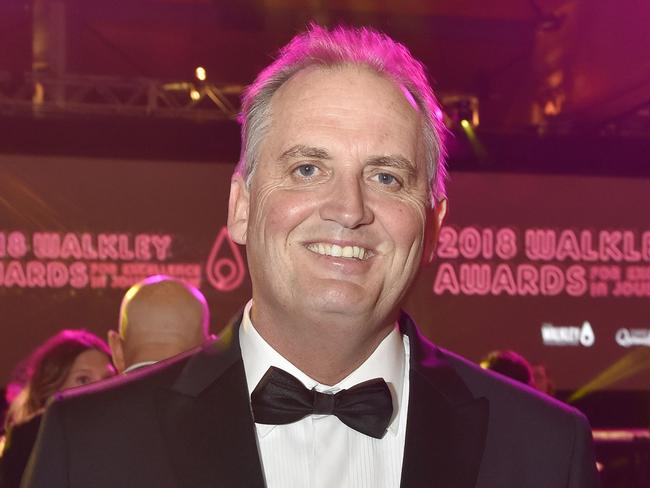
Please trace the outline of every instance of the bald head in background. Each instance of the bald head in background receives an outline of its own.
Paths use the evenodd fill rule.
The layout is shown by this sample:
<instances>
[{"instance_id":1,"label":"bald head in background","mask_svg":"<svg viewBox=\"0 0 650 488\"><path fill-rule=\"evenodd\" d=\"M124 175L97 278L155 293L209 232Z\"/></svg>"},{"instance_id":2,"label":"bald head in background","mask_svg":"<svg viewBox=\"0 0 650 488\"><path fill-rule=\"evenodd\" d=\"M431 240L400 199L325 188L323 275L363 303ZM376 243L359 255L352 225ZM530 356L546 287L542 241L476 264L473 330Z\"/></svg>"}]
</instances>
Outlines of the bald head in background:
<instances>
[{"instance_id":1,"label":"bald head in background","mask_svg":"<svg viewBox=\"0 0 650 488\"><path fill-rule=\"evenodd\" d=\"M163 360L204 344L209 338L209 313L206 300L198 289L182 281L164 275L156 275L148 278L131 287L124 296L120 309L119 332L109 331L108 338L115 365L119 372Z\"/></svg>"}]
</instances>

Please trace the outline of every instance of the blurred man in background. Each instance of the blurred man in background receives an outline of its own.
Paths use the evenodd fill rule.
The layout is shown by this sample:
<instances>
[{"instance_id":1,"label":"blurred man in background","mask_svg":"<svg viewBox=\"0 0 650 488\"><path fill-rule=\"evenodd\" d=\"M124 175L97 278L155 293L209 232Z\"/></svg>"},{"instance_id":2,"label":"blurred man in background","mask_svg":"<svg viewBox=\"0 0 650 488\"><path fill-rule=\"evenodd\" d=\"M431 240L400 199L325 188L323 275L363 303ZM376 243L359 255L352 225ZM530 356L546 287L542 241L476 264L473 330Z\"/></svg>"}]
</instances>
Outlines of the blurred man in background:
<instances>
[{"instance_id":1,"label":"blurred man in background","mask_svg":"<svg viewBox=\"0 0 650 488\"><path fill-rule=\"evenodd\" d=\"M119 331L109 331L108 338L114 363L119 373L126 373L152 364L205 344L209 339L209 312L206 300L199 290L189 284L164 275L154 275L133 286L126 292L120 308Z\"/></svg>"},{"instance_id":2,"label":"blurred man in background","mask_svg":"<svg viewBox=\"0 0 650 488\"><path fill-rule=\"evenodd\" d=\"M485 369L491 370L520 382L531 387L535 387L533 373L531 365L524 357L512 350L496 350L491 352L480 362L480 366Z\"/></svg>"}]
</instances>

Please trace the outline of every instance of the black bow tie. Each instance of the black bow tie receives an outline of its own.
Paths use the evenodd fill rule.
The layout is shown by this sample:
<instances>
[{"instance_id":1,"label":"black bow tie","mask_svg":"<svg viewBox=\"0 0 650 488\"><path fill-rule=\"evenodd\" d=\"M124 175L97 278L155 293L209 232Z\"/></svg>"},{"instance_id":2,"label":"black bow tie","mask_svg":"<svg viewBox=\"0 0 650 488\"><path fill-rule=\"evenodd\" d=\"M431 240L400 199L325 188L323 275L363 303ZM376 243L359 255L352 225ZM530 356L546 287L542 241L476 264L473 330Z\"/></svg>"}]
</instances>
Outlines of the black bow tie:
<instances>
[{"instance_id":1,"label":"black bow tie","mask_svg":"<svg viewBox=\"0 0 650 488\"><path fill-rule=\"evenodd\" d=\"M335 394L327 394L308 389L298 380L290 374L276 367L270 367L251 394L251 401L255 423L279 425L295 422L311 414L335 415L346 425L364 434L378 439L384 436L393 412L392 399L387 385L383 379L377 378L363 382L349 389L340 391Z\"/></svg>"}]
</instances>

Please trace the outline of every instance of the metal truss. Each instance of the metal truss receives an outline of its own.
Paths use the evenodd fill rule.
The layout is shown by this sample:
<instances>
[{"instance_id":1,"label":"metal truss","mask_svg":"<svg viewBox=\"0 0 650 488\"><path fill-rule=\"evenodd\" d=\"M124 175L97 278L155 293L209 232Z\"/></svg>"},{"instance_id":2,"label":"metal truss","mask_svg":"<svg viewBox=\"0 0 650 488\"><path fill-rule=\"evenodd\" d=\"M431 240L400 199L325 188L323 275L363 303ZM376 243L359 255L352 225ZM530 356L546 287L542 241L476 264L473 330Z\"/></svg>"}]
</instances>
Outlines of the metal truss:
<instances>
[{"instance_id":1,"label":"metal truss","mask_svg":"<svg viewBox=\"0 0 650 488\"><path fill-rule=\"evenodd\" d=\"M202 121L226 120L235 118L239 109L239 96L244 88L240 85L218 84L194 81L168 82L145 78L123 78L103 76L83 76L67 75L60 77L34 72L18 76L0 71L0 114L7 115L31 113L35 116L51 116L72 115L143 117Z\"/></svg>"}]
</instances>

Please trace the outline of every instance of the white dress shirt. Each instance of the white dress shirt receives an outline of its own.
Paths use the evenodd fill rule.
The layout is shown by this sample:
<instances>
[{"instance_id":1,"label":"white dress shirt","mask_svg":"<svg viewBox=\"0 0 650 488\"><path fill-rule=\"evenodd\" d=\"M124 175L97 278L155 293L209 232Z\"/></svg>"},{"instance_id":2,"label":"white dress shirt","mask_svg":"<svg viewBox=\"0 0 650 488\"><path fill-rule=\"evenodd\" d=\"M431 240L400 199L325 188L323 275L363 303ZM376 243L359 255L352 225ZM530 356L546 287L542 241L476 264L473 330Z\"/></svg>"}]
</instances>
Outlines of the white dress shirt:
<instances>
[{"instance_id":1,"label":"white dress shirt","mask_svg":"<svg viewBox=\"0 0 650 488\"><path fill-rule=\"evenodd\" d=\"M251 300L245 308L239 335L249 396L270 366L275 366L293 375L310 390L315 387L317 391L331 393L350 388L360 382L379 377L385 380L391 392L394 410L387 432L382 439L376 439L357 432L344 424L335 415L310 415L294 423L283 425L255 424L259 451L267 488L399 488L404 450L409 392L408 372L409 348L408 338L401 335L396 326L364 363L343 380L332 386L323 385L306 375L269 345L257 332L250 319Z\"/></svg>"}]
</instances>

